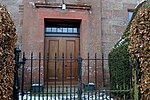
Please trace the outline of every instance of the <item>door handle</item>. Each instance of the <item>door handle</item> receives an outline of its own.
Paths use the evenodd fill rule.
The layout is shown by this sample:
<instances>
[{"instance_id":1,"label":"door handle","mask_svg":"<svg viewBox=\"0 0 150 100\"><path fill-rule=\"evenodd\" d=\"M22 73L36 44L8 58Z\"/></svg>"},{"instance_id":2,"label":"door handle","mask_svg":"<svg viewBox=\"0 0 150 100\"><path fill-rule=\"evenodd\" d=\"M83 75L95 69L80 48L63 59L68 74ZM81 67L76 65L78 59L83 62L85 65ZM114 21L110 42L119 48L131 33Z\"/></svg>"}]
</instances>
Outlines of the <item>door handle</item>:
<instances>
[{"instance_id":1,"label":"door handle","mask_svg":"<svg viewBox=\"0 0 150 100\"><path fill-rule=\"evenodd\" d=\"M67 64L65 64L65 67L67 67Z\"/></svg>"}]
</instances>

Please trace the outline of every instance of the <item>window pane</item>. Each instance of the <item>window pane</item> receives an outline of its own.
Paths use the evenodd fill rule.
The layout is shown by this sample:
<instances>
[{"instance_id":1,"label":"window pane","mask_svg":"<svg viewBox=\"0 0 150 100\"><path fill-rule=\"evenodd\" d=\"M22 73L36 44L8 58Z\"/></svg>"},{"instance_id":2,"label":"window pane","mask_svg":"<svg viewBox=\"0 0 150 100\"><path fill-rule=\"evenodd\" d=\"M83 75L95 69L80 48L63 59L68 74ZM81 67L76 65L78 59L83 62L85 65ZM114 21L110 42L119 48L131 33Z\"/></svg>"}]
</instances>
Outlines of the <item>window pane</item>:
<instances>
[{"instance_id":1,"label":"window pane","mask_svg":"<svg viewBox=\"0 0 150 100\"><path fill-rule=\"evenodd\" d=\"M52 28L52 32L57 32L56 28Z\"/></svg>"},{"instance_id":2,"label":"window pane","mask_svg":"<svg viewBox=\"0 0 150 100\"><path fill-rule=\"evenodd\" d=\"M132 17L133 13L134 12L128 12L128 21L130 21Z\"/></svg>"},{"instance_id":3,"label":"window pane","mask_svg":"<svg viewBox=\"0 0 150 100\"><path fill-rule=\"evenodd\" d=\"M68 28L68 33L72 33L73 32L72 28Z\"/></svg>"},{"instance_id":4,"label":"window pane","mask_svg":"<svg viewBox=\"0 0 150 100\"><path fill-rule=\"evenodd\" d=\"M63 28L57 28L57 32L63 32Z\"/></svg>"},{"instance_id":5,"label":"window pane","mask_svg":"<svg viewBox=\"0 0 150 100\"><path fill-rule=\"evenodd\" d=\"M63 33L67 33L67 28L63 28Z\"/></svg>"},{"instance_id":6,"label":"window pane","mask_svg":"<svg viewBox=\"0 0 150 100\"><path fill-rule=\"evenodd\" d=\"M49 28L47 27L45 31L47 32L51 32L51 28Z\"/></svg>"},{"instance_id":7,"label":"window pane","mask_svg":"<svg viewBox=\"0 0 150 100\"><path fill-rule=\"evenodd\" d=\"M77 28L73 28L73 33L78 33L77 30Z\"/></svg>"}]
</instances>

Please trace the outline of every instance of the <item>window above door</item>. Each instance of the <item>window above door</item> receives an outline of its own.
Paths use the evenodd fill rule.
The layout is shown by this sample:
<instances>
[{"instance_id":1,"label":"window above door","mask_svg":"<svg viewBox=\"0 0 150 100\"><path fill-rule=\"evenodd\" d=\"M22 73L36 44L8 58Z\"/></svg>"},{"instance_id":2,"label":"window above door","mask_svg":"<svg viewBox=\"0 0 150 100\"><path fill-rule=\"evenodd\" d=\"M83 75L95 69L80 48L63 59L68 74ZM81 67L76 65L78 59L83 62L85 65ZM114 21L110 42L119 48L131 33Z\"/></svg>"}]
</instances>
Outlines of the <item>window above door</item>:
<instances>
[{"instance_id":1,"label":"window above door","mask_svg":"<svg viewBox=\"0 0 150 100\"><path fill-rule=\"evenodd\" d=\"M45 30L45 32L56 33L79 33L79 28L74 28L60 27L46 27Z\"/></svg>"},{"instance_id":2,"label":"window above door","mask_svg":"<svg viewBox=\"0 0 150 100\"><path fill-rule=\"evenodd\" d=\"M80 22L78 21L73 21L65 20L57 21L53 21L45 20L45 36L79 36L80 34Z\"/></svg>"}]
</instances>

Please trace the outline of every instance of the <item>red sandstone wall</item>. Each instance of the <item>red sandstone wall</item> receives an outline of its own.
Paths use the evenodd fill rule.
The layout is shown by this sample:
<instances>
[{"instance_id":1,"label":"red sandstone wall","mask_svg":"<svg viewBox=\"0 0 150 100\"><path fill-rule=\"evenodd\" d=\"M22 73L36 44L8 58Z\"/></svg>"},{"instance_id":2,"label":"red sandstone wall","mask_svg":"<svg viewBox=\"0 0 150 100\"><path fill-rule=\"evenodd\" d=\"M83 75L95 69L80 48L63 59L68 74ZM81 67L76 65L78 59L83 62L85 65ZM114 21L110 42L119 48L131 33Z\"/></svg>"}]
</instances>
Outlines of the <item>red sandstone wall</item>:
<instances>
[{"instance_id":1,"label":"red sandstone wall","mask_svg":"<svg viewBox=\"0 0 150 100\"><path fill-rule=\"evenodd\" d=\"M49 18L68 19L79 19L81 20L80 45L80 49L82 57L87 57L87 53L90 52L91 55L89 56L94 57L94 53L98 53L100 59L101 55L101 9L101 3L99 0L95 0L95 2L94 2L90 0L86 2L84 0L83 2L78 0L74 1L75 0L66 0L65 3L71 4L69 3L82 4L87 4L92 6L92 8L90 11L86 10L82 10L68 9L64 10L57 8L59 9L47 8L34 8L29 1L31 2L33 1L35 2L39 0L24 0L23 5L24 3L23 29L22 36L22 50L26 52L26 56L27 58L31 56L29 54L33 51L36 57L38 56L38 52L44 52L44 18ZM37 66L33 66L34 68L33 72L35 77L33 78L36 79L37 79L38 73L36 73L38 69L38 67ZM25 65L27 66L26 71L27 74L25 75L29 75L30 73L29 68L30 70L30 65ZM83 77L84 75L86 76L87 75L84 66L83 68ZM97 70L101 71L101 63L99 63L99 69ZM45 75L42 73L43 69L43 65L41 68L41 75ZM56 0L57 3L61 3L61 1L60 0ZM91 76L93 72L91 70L90 74ZM44 79L41 79L41 83L43 80ZM84 80L87 81L87 79ZM35 82L37 81L35 80L34 80ZM43 53L42 56L44 55ZM25 76L28 77L30 76Z\"/></svg>"},{"instance_id":2,"label":"red sandstone wall","mask_svg":"<svg viewBox=\"0 0 150 100\"><path fill-rule=\"evenodd\" d=\"M106 59L107 57L107 56L110 51L116 42L119 40L123 33L128 23L128 10L130 9L134 9L138 2L138 1L142 1L140 0L102 0L102 41L105 57Z\"/></svg>"}]
</instances>

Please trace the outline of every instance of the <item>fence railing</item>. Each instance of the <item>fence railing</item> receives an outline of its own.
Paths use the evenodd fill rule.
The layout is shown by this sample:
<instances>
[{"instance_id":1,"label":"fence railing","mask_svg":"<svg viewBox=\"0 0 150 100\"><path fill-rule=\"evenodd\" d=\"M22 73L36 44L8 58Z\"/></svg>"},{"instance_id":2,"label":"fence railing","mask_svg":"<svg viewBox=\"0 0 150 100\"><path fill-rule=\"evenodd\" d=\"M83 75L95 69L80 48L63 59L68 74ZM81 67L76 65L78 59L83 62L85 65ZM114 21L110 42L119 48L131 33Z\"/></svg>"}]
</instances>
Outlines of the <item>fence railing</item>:
<instances>
[{"instance_id":1,"label":"fence railing","mask_svg":"<svg viewBox=\"0 0 150 100\"><path fill-rule=\"evenodd\" d=\"M112 89L110 87L110 77L111 77L105 68L104 63L105 61L107 64L107 59L98 58L97 54L91 57L92 56L88 53L86 58L81 57L79 53L79 57L73 57L71 53L69 58L66 58L64 54L60 57L59 58L57 54L56 53L52 59L48 53L43 59L40 52L36 58L37 54L31 53L29 57L26 57L26 55L24 52L21 57L19 53L21 51L17 50L16 51L16 62L14 88L14 96L15 100L114 100L118 99L125 100L130 100L131 94L131 86L126 86L123 88L116 86L116 88ZM18 60L21 59L21 62Z\"/></svg>"}]
</instances>

